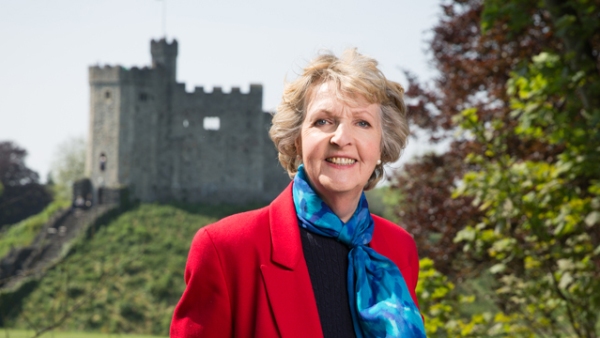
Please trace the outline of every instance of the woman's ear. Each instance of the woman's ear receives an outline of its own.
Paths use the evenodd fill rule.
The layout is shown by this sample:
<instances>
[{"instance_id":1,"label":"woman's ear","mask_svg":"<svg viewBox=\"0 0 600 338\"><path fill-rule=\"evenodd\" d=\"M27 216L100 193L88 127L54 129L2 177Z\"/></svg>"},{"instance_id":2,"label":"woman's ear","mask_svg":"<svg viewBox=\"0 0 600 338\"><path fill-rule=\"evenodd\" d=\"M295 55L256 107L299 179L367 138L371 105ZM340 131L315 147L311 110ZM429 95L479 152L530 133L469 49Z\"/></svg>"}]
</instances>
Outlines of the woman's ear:
<instances>
[{"instance_id":1,"label":"woman's ear","mask_svg":"<svg viewBox=\"0 0 600 338\"><path fill-rule=\"evenodd\" d=\"M302 149L301 144L302 146L301 137L302 136L299 136L294 143L296 151L297 157L299 157L300 161L302 161Z\"/></svg>"}]
</instances>

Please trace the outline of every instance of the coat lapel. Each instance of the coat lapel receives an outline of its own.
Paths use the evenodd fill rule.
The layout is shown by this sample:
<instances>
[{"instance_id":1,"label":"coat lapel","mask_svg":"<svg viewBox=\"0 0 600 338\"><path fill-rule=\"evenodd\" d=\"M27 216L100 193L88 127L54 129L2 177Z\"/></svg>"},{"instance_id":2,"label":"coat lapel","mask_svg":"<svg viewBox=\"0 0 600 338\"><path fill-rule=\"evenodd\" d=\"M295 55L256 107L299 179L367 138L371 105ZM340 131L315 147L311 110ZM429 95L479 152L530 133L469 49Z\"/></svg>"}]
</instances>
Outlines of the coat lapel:
<instances>
[{"instance_id":1,"label":"coat lapel","mask_svg":"<svg viewBox=\"0 0 600 338\"><path fill-rule=\"evenodd\" d=\"M292 183L277 197L270 206L270 227L272 248L271 261L261 265L261 271L267 292L269 301L280 333L282 337L322 337L322 331L310 278L303 254L298 223L292 197Z\"/></svg>"}]
</instances>

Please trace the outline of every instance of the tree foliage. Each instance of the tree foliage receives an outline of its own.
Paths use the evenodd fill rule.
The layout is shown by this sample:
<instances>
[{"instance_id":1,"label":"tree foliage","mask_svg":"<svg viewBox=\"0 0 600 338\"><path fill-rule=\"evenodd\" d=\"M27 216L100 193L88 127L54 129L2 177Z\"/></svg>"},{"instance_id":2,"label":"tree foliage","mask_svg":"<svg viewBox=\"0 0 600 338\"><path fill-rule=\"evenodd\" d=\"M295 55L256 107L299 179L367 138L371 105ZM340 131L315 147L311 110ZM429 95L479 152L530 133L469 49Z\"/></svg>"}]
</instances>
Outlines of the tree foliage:
<instances>
[{"instance_id":1,"label":"tree foliage","mask_svg":"<svg viewBox=\"0 0 600 338\"><path fill-rule=\"evenodd\" d=\"M75 181L85 176L85 166L86 146L84 137L72 137L62 142L57 148L54 154L54 158L51 167L52 179L55 186L55 191L58 197L69 200L72 200L72 186Z\"/></svg>"},{"instance_id":2,"label":"tree foliage","mask_svg":"<svg viewBox=\"0 0 600 338\"><path fill-rule=\"evenodd\" d=\"M15 223L39 212L51 201L51 196L42 185L38 183L39 177L37 173L26 166L25 162L25 158L27 154L26 150L11 142L0 142L0 184L3 188L0 197L0 228L4 225Z\"/></svg>"},{"instance_id":3,"label":"tree foliage","mask_svg":"<svg viewBox=\"0 0 600 338\"><path fill-rule=\"evenodd\" d=\"M599 336L600 290L600 45L600 1L548 0L535 2L520 0L458 0L445 3L441 21L435 29L432 44L434 63L441 73L429 89L411 76L408 95L413 98L412 119L415 124L430 131L434 142L451 136L452 141L448 151L442 154L425 156L408 166L395 187L410 197L397 210L417 241L423 255L432 257L437 269L460 281L487 271L495 276L491 295L500 310L475 324L476 318L458 314L460 321L482 330L476 334L491 336L502 333L496 329L503 322L511 336L564 336L595 337ZM458 335L473 334L474 329ZM439 299L435 304L442 304L447 300Z\"/></svg>"},{"instance_id":4,"label":"tree foliage","mask_svg":"<svg viewBox=\"0 0 600 338\"><path fill-rule=\"evenodd\" d=\"M489 306L483 298L485 295L470 293L466 295L460 292L459 288L445 276L435 269L432 259L424 258L420 262L420 272L417 293L422 314L425 320L425 326L428 337L507 337L522 336L527 337L532 336L530 329L518 320L518 314L505 314L496 310L493 306ZM470 283L468 288L474 288L476 284Z\"/></svg>"}]
</instances>

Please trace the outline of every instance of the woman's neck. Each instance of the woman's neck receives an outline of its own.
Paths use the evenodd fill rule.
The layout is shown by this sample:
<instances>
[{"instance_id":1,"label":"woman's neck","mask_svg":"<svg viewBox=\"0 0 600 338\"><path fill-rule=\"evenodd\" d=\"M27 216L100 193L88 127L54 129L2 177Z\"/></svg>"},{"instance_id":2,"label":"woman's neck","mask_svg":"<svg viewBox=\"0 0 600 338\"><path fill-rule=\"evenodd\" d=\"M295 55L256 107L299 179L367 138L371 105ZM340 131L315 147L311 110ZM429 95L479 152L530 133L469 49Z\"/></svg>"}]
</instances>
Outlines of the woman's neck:
<instances>
[{"instance_id":1,"label":"woman's neck","mask_svg":"<svg viewBox=\"0 0 600 338\"><path fill-rule=\"evenodd\" d=\"M337 194L333 196L327 196L320 194L318 194L321 198L338 217L345 223L352 217L357 207L360 200L361 194L356 195L355 193L348 193L346 194Z\"/></svg>"}]
</instances>

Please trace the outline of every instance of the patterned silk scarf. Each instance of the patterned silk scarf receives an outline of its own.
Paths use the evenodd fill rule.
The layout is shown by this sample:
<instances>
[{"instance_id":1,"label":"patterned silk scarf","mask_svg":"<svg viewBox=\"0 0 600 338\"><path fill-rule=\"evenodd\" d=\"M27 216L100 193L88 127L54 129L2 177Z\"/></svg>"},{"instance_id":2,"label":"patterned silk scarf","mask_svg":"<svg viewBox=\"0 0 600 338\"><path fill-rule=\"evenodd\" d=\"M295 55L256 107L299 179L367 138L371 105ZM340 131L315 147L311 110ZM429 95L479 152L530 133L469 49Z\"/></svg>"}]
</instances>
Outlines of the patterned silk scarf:
<instances>
[{"instance_id":1,"label":"patterned silk scarf","mask_svg":"<svg viewBox=\"0 0 600 338\"><path fill-rule=\"evenodd\" d=\"M355 331L357 338L370 337L426 337L423 321L419 311L412 299L403 277L397 266L390 260L367 246L371 242L374 226L374 222L369 212L366 198L363 192L357 208L348 223L343 223L313 190L308 181L302 164L293 182L293 198L300 226L315 234L334 238L350 247L348 270L348 288L350 307Z\"/></svg>"}]
</instances>

